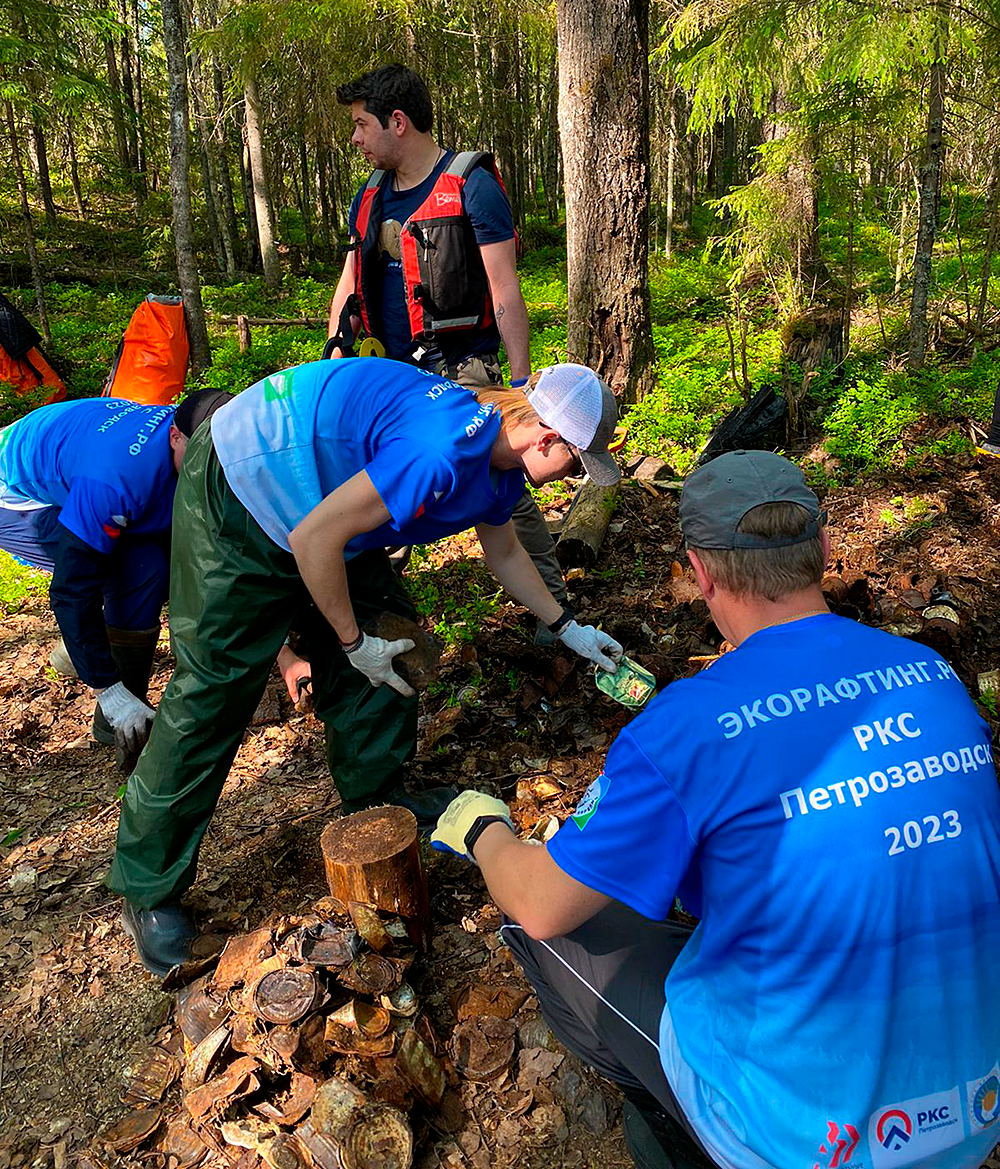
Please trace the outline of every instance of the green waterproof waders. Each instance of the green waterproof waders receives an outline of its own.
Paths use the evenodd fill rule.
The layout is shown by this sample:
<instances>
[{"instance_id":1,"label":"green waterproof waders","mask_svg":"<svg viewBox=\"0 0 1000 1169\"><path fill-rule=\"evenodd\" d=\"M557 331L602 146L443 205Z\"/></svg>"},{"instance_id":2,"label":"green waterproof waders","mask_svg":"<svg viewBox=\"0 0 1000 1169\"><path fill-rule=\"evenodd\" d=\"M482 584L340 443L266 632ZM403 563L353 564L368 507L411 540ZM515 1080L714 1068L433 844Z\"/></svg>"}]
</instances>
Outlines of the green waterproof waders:
<instances>
[{"instance_id":1,"label":"green waterproof waders","mask_svg":"<svg viewBox=\"0 0 1000 1169\"><path fill-rule=\"evenodd\" d=\"M170 624L177 665L157 712L149 741L127 783L109 886L135 904L148 909L174 900L194 882L199 847L244 734L262 695L278 651L293 622L308 629L316 714L325 722L328 760L346 811L374 804L401 781L401 767L414 755L418 700L403 698L388 686L375 687L349 663L333 630L312 605L293 558L268 537L228 487L211 441L210 427L204 424L190 440L174 502L170 592ZM396 580L383 550L365 552L346 563L350 596L359 624L387 609L415 619L415 611Z\"/></svg>"}]
</instances>

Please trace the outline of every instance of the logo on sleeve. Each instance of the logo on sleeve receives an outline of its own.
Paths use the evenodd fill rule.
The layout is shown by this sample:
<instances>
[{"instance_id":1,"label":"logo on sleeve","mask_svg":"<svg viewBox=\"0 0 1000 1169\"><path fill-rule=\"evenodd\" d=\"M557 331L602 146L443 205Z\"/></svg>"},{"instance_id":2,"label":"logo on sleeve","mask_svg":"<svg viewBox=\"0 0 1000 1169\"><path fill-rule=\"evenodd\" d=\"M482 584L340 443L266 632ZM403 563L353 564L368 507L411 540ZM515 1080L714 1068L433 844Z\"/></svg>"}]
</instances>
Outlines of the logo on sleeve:
<instances>
[{"instance_id":1,"label":"logo on sleeve","mask_svg":"<svg viewBox=\"0 0 1000 1169\"><path fill-rule=\"evenodd\" d=\"M282 399L289 396L293 389L293 370L284 370L269 376L263 380L265 401L273 401Z\"/></svg>"},{"instance_id":2,"label":"logo on sleeve","mask_svg":"<svg viewBox=\"0 0 1000 1169\"><path fill-rule=\"evenodd\" d=\"M111 539L117 539L122 534L122 530L126 528L128 523L128 517L121 515L113 515L109 518L111 522L102 524L102 531Z\"/></svg>"},{"instance_id":3,"label":"logo on sleeve","mask_svg":"<svg viewBox=\"0 0 1000 1169\"><path fill-rule=\"evenodd\" d=\"M890 1109L883 1112L876 1123L876 1138L882 1147L892 1152L897 1152L903 1149L910 1141L913 1135L913 1122L907 1113L900 1109Z\"/></svg>"},{"instance_id":4,"label":"logo on sleeve","mask_svg":"<svg viewBox=\"0 0 1000 1169\"><path fill-rule=\"evenodd\" d=\"M813 1169L854 1169L861 1166L861 1161L852 1161L852 1157L860 1139L860 1133L851 1123L840 1126L832 1121L828 1121L827 1137L818 1149L818 1155L824 1159L815 1163Z\"/></svg>"},{"instance_id":5,"label":"logo on sleeve","mask_svg":"<svg viewBox=\"0 0 1000 1169\"><path fill-rule=\"evenodd\" d=\"M954 1088L885 1107L873 1114L869 1124L869 1141L874 1169L907 1165L955 1145L963 1139L963 1127L960 1122L961 1108L958 1088Z\"/></svg>"},{"instance_id":6,"label":"logo on sleeve","mask_svg":"<svg viewBox=\"0 0 1000 1169\"><path fill-rule=\"evenodd\" d=\"M610 781L603 774L592 781L584 794L571 818L578 828L582 831L596 811L603 796L610 787Z\"/></svg>"},{"instance_id":7,"label":"logo on sleeve","mask_svg":"<svg viewBox=\"0 0 1000 1169\"><path fill-rule=\"evenodd\" d=\"M995 1066L992 1072L982 1079L968 1082L966 1088L968 1103L968 1111L973 1127L985 1128L993 1124L1000 1113L1000 1077Z\"/></svg>"}]
</instances>

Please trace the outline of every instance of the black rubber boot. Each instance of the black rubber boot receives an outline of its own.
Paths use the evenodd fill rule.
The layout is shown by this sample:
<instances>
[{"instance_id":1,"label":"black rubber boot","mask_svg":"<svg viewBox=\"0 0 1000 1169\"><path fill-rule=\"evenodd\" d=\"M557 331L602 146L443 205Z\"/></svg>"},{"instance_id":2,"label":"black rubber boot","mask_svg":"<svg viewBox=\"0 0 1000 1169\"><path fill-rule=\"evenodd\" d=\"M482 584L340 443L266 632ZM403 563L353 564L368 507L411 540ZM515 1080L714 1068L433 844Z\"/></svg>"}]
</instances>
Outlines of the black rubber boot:
<instances>
[{"instance_id":1,"label":"black rubber boot","mask_svg":"<svg viewBox=\"0 0 1000 1169\"><path fill-rule=\"evenodd\" d=\"M195 935L190 915L180 903L165 904L152 909L143 909L126 900L123 904L121 924L133 941L144 968L162 979L173 967L188 961L190 942Z\"/></svg>"},{"instance_id":2,"label":"black rubber boot","mask_svg":"<svg viewBox=\"0 0 1000 1169\"><path fill-rule=\"evenodd\" d=\"M623 1108L623 1128L626 1146L637 1169L713 1169L713 1164L698 1147L679 1123L663 1110L642 1107L627 1099Z\"/></svg>"},{"instance_id":3,"label":"black rubber boot","mask_svg":"<svg viewBox=\"0 0 1000 1169\"><path fill-rule=\"evenodd\" d=\"M107 632L111 655L120 672L122 682L129 691L142 701L146 700L153 659L160 634L160 626L151 629L134 631L107 627ZM92 733L95 740L103 744L112 746L116 744L115 734L98 705L95 709L92 727Z\"/></svg>"},{"instance_id":4,"label":"black rubber boot","mask_svg":"<svg viewBox=\"0 0 1000 1169\"><path fill-rule=\"evenodd\" d=\"M456 789L446 786L439 786L415 793L408 793L401 789L386 796L383 803L405 808L412 812L416 818L418 831L424 835L428 835L434 831L440 816L459 793Z\"/></svg>"}]
</instances>

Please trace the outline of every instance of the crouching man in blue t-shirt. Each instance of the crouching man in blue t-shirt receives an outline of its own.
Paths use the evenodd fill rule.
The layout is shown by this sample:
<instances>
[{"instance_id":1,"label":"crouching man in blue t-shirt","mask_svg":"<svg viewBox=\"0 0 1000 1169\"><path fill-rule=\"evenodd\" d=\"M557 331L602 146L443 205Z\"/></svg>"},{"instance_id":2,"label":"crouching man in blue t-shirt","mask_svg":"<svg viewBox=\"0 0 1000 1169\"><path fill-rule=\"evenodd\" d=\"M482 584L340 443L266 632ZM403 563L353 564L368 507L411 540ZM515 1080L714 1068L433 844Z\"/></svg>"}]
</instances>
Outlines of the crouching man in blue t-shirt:
<instances>
[{"instance_id":1,"label":"crouching man in blue t-shirt","mask_svg":"<svg viewBox=\"0 0 1000 1169\"><path fill-rule=\"evenodd\" d=\"M177 479L190 435L231 394L207 389L189 395L179 406L148 405L108 398L75 400L39 407L0 431L0 547L23 562L51 573L50 601L63 639L50 660L61 672L76 675L96 693L93 735L100 742L116 746L119 765L127 774L146 738L154 713L145 700L160 627L160 612L167 598L171 515Z\"/></svg>"},{"instance_id":2,"label":"crouching man in blue t-shirt","mask_svg":"<svg viewBox=\"0 0 1000 1169\"><path fill-rule=\"evenodd\" d=\"M543 848L517 841L502 802L466 791L442 815L432 841L478 862L495 900L509 919L502 932L533 985L549 1024L565 1044L624 1089L626 1141L641 1166L720 1166L729 1169L888 1169L899 1166L976 1169L1000 1136L1000 998L995 991L1000 938L1000 803L988 729L947 662L920 644L830 615L819 586L830 546L816 498L791 462L761 451L723 455L690 475L681 498L681 523L695 575L718 628L737 648L696 677L671 684L620 734L574 815ZM701 920L695 931L666 920L677 898Z\"/></svg>"},{"instance_id":3,"label":"crouching man in blue t-shirt","mask_svg":"<svg viewBox=\"0 0 1000 1169\"><path fill-rule=\"evenodd\" d=\"M386 802L403 803L419 816L433 807L429 828L448 801L401 792L404 765L415 753L417 697L393 667L393 657L414 647L411 640L389 641L362 631L363 624L384 610L417 617L383 550L390 544L431 542L475 525L488 564L501 583L570 648L606 669L613 669L622 647L595 627L579 625L552 597L512 530L510 515L528 480L537 486L575 472L581 464L597 483L613 484L620 474L606 447L615 427L616 401L608 386L583 365L562 364L537 372L526 391L490 387L472 392L428 371L375 358L308 364L274 374L241 393L191 439L175 500L170 588L171 631L178 664L124 798L110 886L127 898L122 919L148 969L162 975L187 956L191 925L178 897L194 881L199 845L277 653L293 621L308 638L315 713L325 723L329 766L346 811Z\"/></svg>"}]
</instances>

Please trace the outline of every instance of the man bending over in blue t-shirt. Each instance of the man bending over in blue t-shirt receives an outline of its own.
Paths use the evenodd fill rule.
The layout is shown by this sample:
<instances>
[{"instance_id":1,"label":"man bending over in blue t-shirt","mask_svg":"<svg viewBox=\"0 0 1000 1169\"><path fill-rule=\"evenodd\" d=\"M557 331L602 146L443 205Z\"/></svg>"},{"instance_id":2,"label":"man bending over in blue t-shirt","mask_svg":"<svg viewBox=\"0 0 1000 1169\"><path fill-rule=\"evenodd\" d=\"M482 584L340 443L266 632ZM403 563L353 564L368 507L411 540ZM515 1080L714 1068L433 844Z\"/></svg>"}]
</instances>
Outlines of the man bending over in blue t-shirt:
<instances>
[{"instance_id":1,"label":"man bending over in blue t-shirt","mask_svg":"<svg viewBox=\"0 0 1000 1169\"><path fill-rule=\"evenodd\" d=\"M160 612L167 597L171 517L177 477L190 435L231 394L209 389L191 394L178 406L147 405L107 398L75 400L39 407L0 431L0 547L28 564L52 573L50 599L65 649L51 660L64 673L76 673L97 695L92 731L98 742L117 745L119 765L127 772L145 741L154 711L145 703L153 658L160 631Z\"/></svg>"},{"instance_id":2,"label":"man bending over in blue t-shirt","mask_svg":"<svg viewBox=\"0 0 1000 1169\"><path fill-rule=\"evenodd\" d=\"M222 407L191 441L176 495L170 589L171 626L177 666L124 799L110 885L127 898L122 917L147 968L162 975L186 956L192 927L178 897L194 880L199 846L276 655L292 623L309 639L315 713L325 723L329 766L346 811L391 801L409 807L431 827L452 795L408 794L401 789L405 765L416 750L417 697L392 666L394 657L414 647L410 640L389 641L364 632L363 625L384 610L417 617L383 550L393 543L427 543L475 526L488 564L499 581L572 650L609 670L622 649L607 633L579 624L555 602L513 532L509 517L528 480L538 486L584 467L597 483L617 482L619 470L606 449L618 412L611 389L586 367L564 364L537 371L527 392L491 387L475 392L414 366L373 358L307 364L269 376Z\"/></svg>"},{"instance_id":3,"label":"man bending over in blue t-shirt","mask_svg":"<svg viewBox=\"0 0 1000 1169\"><path fill-rule=\"evenodd\" d=\"M738 451L721 456L690 475L681 498L681 524L698 583L718 628L736 648L694 678L673 683L620 734L574 815L543 848L516 840L503 802L472 792L462 793L442 815L432 841L477 862L507 922L501 930L533 985L549 1024L565 1044L624 1089L626 1141L638 1166L743 1169L887 1169L898 1166L976 1169L1000 1136L1000 999L995 990L1000 938L1000 801L988 730L949 664L923 645L835 617L828 611L819 585L830 548L818 502L793 464L771 453ZM676 898L701 921L694 931L667 919Z\"/></svg>"}]
</instances>

